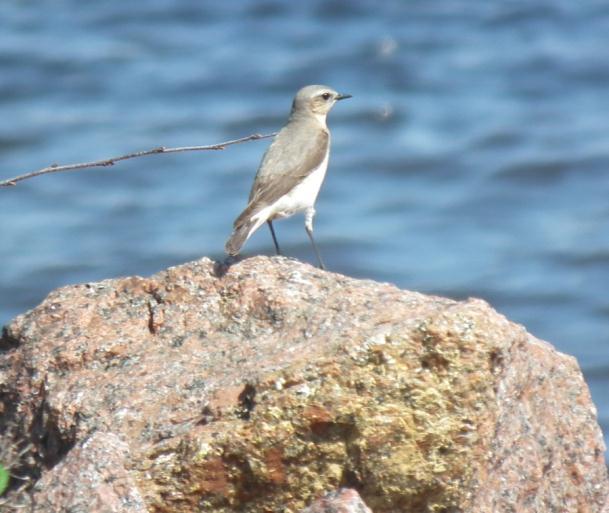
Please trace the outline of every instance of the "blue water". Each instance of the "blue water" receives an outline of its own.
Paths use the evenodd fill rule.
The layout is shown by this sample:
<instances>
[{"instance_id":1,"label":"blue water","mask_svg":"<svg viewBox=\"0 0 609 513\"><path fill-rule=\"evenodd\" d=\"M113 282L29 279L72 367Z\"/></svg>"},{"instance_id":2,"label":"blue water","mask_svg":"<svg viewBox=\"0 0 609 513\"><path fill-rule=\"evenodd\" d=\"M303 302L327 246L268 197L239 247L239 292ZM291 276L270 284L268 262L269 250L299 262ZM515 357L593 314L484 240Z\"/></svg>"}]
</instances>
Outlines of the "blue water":
<instances>
[{"instance_id":1,"label":"blue water","mask_svg":"<svg viewBox=\"0 0 609 513\"><path fill-rule=\"evenodd\" d=\"M0 4L0 179L51 164L97 159L158 146L205 144L278 129L286 119L293 93L302 85L323 82L355 97L337 105L330 118L334 144L329 173L317 205L316 237L329 269L349 275L393 282L401 287L458 298L477 296L579 360L590 386L605 433L609 432L609 7L607 0L500 0L247 2L216 2L155 0L142 3L107 0L95 3L72 1L39 2L6 0ZM268 140L239 145L223 152L191 153L146 157L108 168L41 177L0 192L0 324L39 303L50 290L63 285L131 274L146 275L205 255L219 259L233 220L244 206L253 175ZM288 255L315 262L300 218L276 223L279 240ZM248 241L246 254L272 253L272 242L265 228Z\"/></svg>"}]
</instances>

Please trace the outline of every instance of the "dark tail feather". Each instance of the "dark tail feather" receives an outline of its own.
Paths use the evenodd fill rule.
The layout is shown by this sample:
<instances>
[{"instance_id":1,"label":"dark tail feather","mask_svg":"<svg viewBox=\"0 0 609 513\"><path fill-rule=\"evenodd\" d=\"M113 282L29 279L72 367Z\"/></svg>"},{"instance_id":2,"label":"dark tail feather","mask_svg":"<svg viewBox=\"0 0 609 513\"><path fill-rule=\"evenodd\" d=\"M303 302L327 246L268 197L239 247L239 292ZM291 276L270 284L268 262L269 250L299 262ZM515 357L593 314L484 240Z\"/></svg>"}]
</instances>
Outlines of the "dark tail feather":
<instances>
[{"instance_id":1,"label":"dark tail feather","mask_svg":"<svg viewBox=\"0 0 609 513\"><path fill-rule=\"evenodd\" d=\"M250 233L251 228L254 223L252 221L248 221L235 228L229 239L227 241L225 245L225 250L228 255L232 256L236 256L247 239Z\"/></svg>"}]
</instances>

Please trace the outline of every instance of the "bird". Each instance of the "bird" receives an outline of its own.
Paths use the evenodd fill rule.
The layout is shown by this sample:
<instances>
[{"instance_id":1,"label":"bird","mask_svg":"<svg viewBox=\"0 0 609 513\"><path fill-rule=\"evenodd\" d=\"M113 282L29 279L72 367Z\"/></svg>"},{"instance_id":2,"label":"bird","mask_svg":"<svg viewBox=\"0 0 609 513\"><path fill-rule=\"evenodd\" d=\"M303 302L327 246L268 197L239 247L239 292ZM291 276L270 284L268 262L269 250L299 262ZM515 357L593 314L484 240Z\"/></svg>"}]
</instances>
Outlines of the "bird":
<instances>
[{"instance_id":1,"label":"bird","mask_svg":"<svg viewBox=\"0 0 609 513\"><path fill-rule=\"evenodd\" d=\"M313 236L313 221L315 214L315 203L326 173L328 165L331 137L327 124L327 115L337 102L353 96L349 94L341 94L326 85L309 85L299 89L294 98L288 120L284 127L279 131L263 156L254 179L247 205L234 222L233 231L225 245L225 251L231 257L237 256L245 243L258 228L266 223L270 230L276 253L282 255L273 226L273 220L289 217L299 212L304 212L306 231L314 250L320 269L326 269Z\"/></svg>"}]
</instances>

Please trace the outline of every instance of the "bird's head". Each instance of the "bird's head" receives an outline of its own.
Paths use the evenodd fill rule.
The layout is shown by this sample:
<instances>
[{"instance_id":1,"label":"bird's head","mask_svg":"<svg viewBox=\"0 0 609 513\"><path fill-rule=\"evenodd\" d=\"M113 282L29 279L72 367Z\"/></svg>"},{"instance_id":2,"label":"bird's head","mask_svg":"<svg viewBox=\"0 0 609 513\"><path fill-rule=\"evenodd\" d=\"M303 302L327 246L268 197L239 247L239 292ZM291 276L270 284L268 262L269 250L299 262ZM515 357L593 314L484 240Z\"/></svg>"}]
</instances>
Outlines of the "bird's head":
<instances>
[{"instance_id":1,"label":"bird's head","mask_svg":"<svg viewBox=\"0 0 609 513\"><path fill-rule=\"evenodd\" d=\"M321 85L310 85L300 89L295 96L292 107L292 114L313 114L325 117L337 101L352 97L348 94L341 94L327 86Z\"/></svg>"}]
</instances>

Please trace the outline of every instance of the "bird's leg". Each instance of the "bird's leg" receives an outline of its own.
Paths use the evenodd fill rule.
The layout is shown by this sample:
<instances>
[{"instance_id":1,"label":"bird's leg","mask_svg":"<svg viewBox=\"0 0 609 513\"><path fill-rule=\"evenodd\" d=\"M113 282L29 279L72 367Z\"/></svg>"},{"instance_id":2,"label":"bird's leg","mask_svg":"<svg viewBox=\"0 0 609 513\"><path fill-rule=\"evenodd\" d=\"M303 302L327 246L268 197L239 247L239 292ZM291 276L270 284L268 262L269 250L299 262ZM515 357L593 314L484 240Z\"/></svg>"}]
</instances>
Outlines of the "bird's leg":
<instances>
[{"instance_id":1,"label":"bird's leg","mask_svg":"<svg viewBox=\"0 0 609 513\"><path fill-rule=\"evenodd\" d=\"M321 258L320 254L313 237L313 220L315 213L315 209L313 207L306 209L305 216L305 228L311 242L317 258L321 269L325 270L326 268Z\"/></svg>"},{"instance_id":2,"label":"bird's leg","mask_svg":"<svg viewBox=\"0 0 609 513\"><path fill-rule=\"evenodd\" d=\"M276 236L273 225L271 220L268 220L267 223L270 229L274 244L276 252L277 255L281 255L281 253Z\"/></svg>"}]
</instances>

